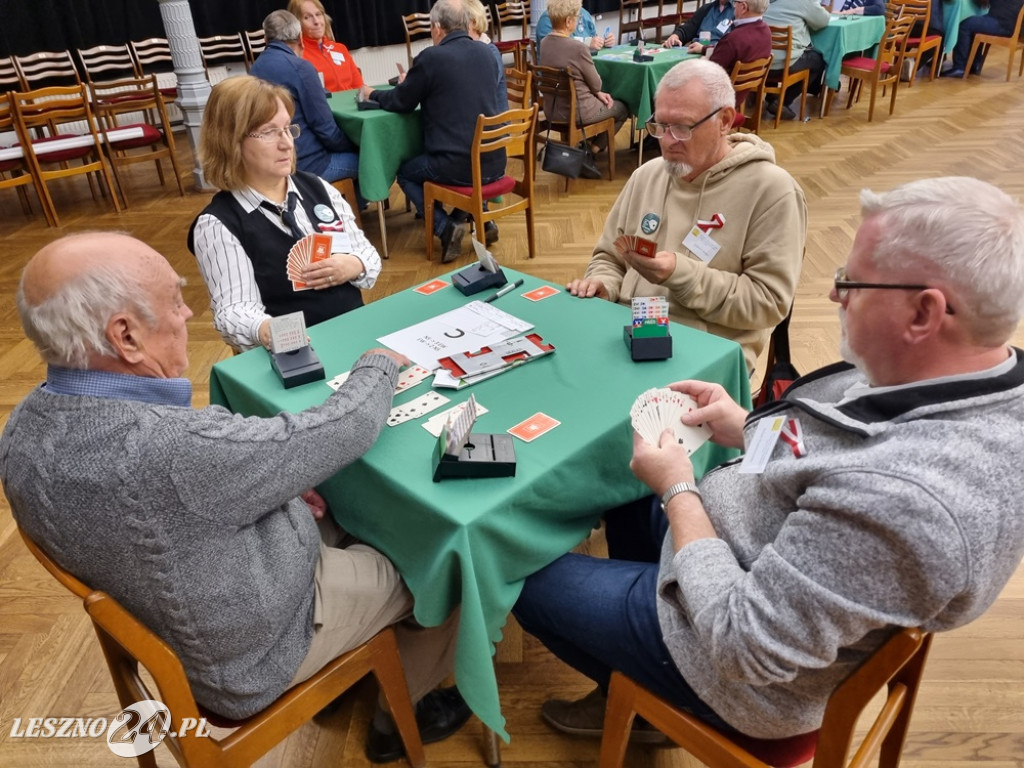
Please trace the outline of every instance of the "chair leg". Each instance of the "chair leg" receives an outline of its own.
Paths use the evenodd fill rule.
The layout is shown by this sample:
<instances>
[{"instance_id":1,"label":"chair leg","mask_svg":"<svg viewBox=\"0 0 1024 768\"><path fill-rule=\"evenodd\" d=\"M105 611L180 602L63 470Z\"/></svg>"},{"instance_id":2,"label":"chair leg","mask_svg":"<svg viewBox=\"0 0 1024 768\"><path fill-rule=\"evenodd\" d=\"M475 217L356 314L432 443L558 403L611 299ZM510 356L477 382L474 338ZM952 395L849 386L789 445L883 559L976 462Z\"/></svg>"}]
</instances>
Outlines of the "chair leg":
<instances>
[{"instance_id":1,"label":"chair leg","mask_svg":"<svg viewBox=\"0 0 1024 768\"><path fill-rule=\"evenodd\" d=\"M599 768L622 768L633 722L636 714L634 709L635 691L635 684L617 672L612 675L606 708L600 754Z\"/></svg>"},{"instance_id":2,"label":"chair leg","mask_svg":"<svg viewBox=\"0 0 1024 768\"><path fill-rule=\"evenodd\" d=\"M1011 46L1008 52L1008 58L1007 73L1006 82L1009 83L1011 79L1015 55L1016 51L1015 47Z\"/></svg>"},{"instance_id":3,"label":"chair leg","mask_svg":"<svg viewBox=\"0 0 1024 768\"><path fill-rule=\"evenodd\" d=\"M409 763L415 768L424 768L426 761L421 740L401 663L397 644L393 630L388 628L370 642L381 645L377 657L381 663L374 664L374 674L378 681L404 745Z\"/></svg>"},{"instance_id":4,"label":"chair leg","mask_svg":"<svg viewBox=\"0 0 1024 768\"><path fill-rule=\"evenodd\" d=\"M434 201L432 191L429 190L429 182L423 186L425 198L424 203L424 213L426 244L426 250L428 261L432 261L434 246L433 236L434 214Z\"/></svg>"},{"instance_id":5,"label":"chair leg","mask_svg":"<svg viewBox=\"0 0 1024 768\"><path fill-rule=\"evenodd\" d=\"M609 171L609 181L614 180L615 172L615 131L614 125L607 130L608 142L607 147Z\"/></svg>"},{"instance_id":6,"label":"chair leg","mask_svg":"<svg viewBox=\"0 0 1024 768\"><path fill-rule=\"evenodd\" d=\"M975 39L972 44L968 60L963 73L963 79L966 79L972 68L977 54L981 45L981 41L976 38Z\"/></svg>"},{"instance_id":7,"label":"chair leg","mask_svg":"<svg viewBox=\"0 0 1024 768\"><path fill-rule=\"evenodd\" d=\"M871 122L873 118L873 113L876 99L877 91L877 83L872 83L870 94L869 108L869 112L868 121Z\"/></svg>"},{"instance_id":8,"label":"chair leg","mask_svg":"<svg viewBox=\"0 0 1024 768\"><path fill-rule=\"evenodd\" d=\"M533 259L535 255L534 218L532 200L531 203L525 210L528 242L528 258Z\"/></svg>"}]
</instances>

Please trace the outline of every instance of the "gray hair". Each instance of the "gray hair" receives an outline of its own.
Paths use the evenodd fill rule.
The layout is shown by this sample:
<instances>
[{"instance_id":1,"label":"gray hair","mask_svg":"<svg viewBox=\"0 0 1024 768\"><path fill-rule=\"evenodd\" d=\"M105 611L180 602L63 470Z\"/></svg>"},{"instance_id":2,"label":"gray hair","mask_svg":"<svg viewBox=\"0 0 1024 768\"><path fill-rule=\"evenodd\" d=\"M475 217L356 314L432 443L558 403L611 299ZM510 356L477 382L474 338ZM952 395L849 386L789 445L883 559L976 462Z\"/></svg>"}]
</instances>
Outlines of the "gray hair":
<instances>
[{"instance_id":1,"label":"gray hair","mask_svg":"<svg viewBox=\"0 0 1024 768\"><path fill-rule=\"evenodd\" d=\"M877 194L865 189L861 193L862 216L877 218L881 234L871 258L876 267L898 271L913 270L949 286L955 294L950 303L974 342L989 345L1000 345L1010 338L1024 314L1024 211L1018 202L991 184L969 177L946 177L919 180L902 185L887 193Z\"/></svg>"},{"instance_id":2,"label":"gray hair","mask_svg":"<svg viewBox=\"0 0 1024 768\"><path fill-rule=\"evenodd\" d=\"M277 41L291 43L299 40L301 36L301 23L298 18L286 10L275 10L265 17L262 26L268 42Z\"/></svg>"},{"instance_id":3,"label":"gray hair","mask_svg":"<svg viewBox=\"0 0 1024 768\"><path fill-rule=\"evenodd\" d=\"M567 19L580 13L582 5L580 0L550 0L547 7L547 11L552 24L563 25Z\"/></svg>"},{"instance_id":4,"label":"gray hair","mask_svg":"<svg viewBox=\"0 0 1024 768\"><path fill-rule=\"evenodd\" d=\"M744 0L748 6L748 10L753 14L758 15L763 15L769 4L769 0Z\"/></svg>"},{"instance_id":5,"label":"gray hair","mask_svg":"<svg viewBox=\"0 0 1024 768\"><path fill-rule=\"evenodd\" d=\"M150 293L123 269L112 265L104 265L67 279L63 285L43 302L32 306L24 295L24 274L17 293L18 312L25 334L33 343L46 363L76 369L87 369L90 356L97 354L107 357L116 357L116 351L105 337L107 322L117 313L127 311L134 314L150 328L156 325L157 317L144 300Z\"/></svg>"},{"instance_id":6,"label":"gray hair","mask_svg":"<svg viewBox=\"0 0 1024 768\"><path fill-rule=\"evenodd\" d=\"M719 65L705 58L683 60L670 69L659 82L655 94L655 101L665 92L682 88L695 79L701 82L712 110L735 106L736 98L729 74Z\"/></svg>"},{"instance_id":7,"label":"gray hair","mask_svg":"<svg viewBox=\"0 0 1024 768\"><path fill-rule=\"evenodd\" d=\"M462 0L437 0L430 12L431 23L439 25L446 33L458 30L468 31L470 24L469 14Z\"/></svg>"}]
</instances>

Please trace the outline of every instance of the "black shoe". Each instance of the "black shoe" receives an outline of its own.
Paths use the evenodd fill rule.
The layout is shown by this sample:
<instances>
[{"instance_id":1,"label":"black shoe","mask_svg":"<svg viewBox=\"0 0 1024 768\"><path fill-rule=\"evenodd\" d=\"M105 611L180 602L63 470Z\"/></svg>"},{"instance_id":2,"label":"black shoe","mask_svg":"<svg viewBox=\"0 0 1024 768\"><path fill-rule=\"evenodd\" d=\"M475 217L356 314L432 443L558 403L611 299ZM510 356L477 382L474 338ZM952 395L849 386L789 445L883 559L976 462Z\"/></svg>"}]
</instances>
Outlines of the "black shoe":
<instances>
[{"instance_id":1,"label":"black shoe","mask_svg":"<svg viewBox=\"0 0 1024 768\"><path fill-rule=\"evenodd\" d=\"M492 221L486 221L484 227L485 243L488 247L499 239L499 230L497 224Z\"/></svg>"},{"instance_id":2,"label":"black shoe","mask_svg":"<svg viewBox=\"0 0 1024 768\"><path fill-rule=\"evenodd\" d=\"M470 717L471 711L455 687L436 689L429 693L416 705L415 712L417 725L423 743L428 744L443 740L458 731ZM383 733L371 724L366 740L365 751L367 758L374 763L384 763L397 760L405 755L405 749L396 728L392 733Z\"/></svg>"},{"instance_id":3,"label":"black shoe","mask_svg":"<svg viewBox=\"0 0 1024 768\"><path fill-rule=\"evenodd\" d=\"M964 69L951 69L940 73L940 77L949 78L962 78L964 75Z\"/></svg>"},{"instance_id":4,"label":"black shoe","mask_svg":"<svg viewBox=\"0 0 1024 768\"><path fill-rule=\"evenodd\" d=\"M466 233L467 227L465 224L458 224L449 220L440 236L442 251L442 263L448 263L453 261L461 256L462 248L462 241Z\"/></svg>"},{"instance_id":5,"label":"black shoe","mask_svg":"<svg viewBox=\"0 0 1024 768\"><path fill-rule=\"evenodd\" d=\"M970 70L970 75L980 75L982 70L982 64L975 63Z\"/></svg>"}]
</instances>

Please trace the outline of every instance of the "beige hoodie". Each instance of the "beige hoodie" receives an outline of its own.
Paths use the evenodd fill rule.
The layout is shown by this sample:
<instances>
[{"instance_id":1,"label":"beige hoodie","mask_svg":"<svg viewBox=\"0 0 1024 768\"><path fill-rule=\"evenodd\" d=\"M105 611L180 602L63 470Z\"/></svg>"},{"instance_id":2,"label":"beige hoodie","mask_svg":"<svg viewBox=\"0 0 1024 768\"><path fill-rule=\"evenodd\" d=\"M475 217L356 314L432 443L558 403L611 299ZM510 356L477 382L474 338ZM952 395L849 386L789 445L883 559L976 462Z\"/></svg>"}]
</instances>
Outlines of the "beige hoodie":
<instances>
[{"instance_id":1,"label":"beige hoodie","mask_svg":"<svg viewBox=\"0 0 1024 768\"><path fill-rule=\"evenodd\" d=\"M612 209L584 276L602 280L612 300L627 304L633 297L668 296L673 321L733 340L743 346L748 369L752 370L771 332L788 312L800 274L806 231L807 206L801 188L787 172L776 165L772 147L753 134L733 134L726 137L732 148L727 156L691 182L670 176L661 157L646 162L629 178ZM623 233L655 240L659 249L677 252L675 272L661 286L650 283L618 257L613 241ZM709 230L712 239L721 247L707 264L682 243L697 221L711 220L716 213L724 217L723 227Z\"/></svg>"}]
</instances>

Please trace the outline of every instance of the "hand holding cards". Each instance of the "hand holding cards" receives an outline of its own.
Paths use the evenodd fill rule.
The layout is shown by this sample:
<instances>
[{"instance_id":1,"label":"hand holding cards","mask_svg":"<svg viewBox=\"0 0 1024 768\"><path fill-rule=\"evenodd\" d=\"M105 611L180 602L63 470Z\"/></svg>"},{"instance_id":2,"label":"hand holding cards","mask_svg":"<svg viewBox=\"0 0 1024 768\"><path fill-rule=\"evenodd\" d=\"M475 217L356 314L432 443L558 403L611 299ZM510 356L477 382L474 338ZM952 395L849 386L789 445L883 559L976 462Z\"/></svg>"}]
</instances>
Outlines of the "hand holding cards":
<instances>
[{"instance_id":1,"label":"hand holding cards","mask_svg":"<svg viewBox=\"0 0 1024 768\"><path fill-rule=\"evenodd\" d=\"M638 236L622 234L614 242L617 253L624 259L629 255L634 255L649 258L653 258L657 251L657 243Z\"/></svg>"},{"instance_id":2,"label":"hand holding cards","mask_svg":"<svg viewBox=\"0 0 1024 768\"><path fill-rule=\"evenodd\" d=\"M697 403L688 395L666 388L647 390L638 397L630 411L633 427L648 444L656 446L660 443L661 434L667 429L673 431L677 441L686 448L688 455L692 453L711 437L711 430L704 424L692 427L682 423L681 416L698 408Z\"/></svg>"}]
</instances>

